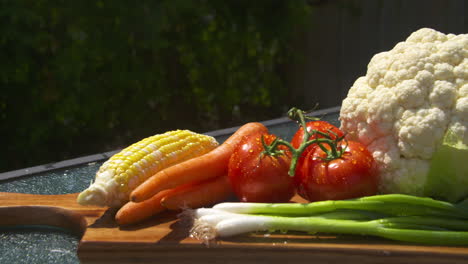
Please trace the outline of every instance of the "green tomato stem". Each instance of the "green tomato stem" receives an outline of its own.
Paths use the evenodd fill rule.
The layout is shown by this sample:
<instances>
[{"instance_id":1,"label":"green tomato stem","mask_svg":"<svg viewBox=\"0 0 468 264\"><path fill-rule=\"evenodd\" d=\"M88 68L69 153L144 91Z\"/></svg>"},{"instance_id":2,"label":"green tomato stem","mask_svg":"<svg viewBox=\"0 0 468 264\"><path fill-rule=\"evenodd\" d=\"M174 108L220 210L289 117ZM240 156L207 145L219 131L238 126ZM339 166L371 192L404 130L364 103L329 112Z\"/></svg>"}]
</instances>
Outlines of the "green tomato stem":
<instances>
[{"instance_id":1,"label":"green tomato stem","mask_svg":"<svg viewBox=\"0 0 468 264\"><path fill-rule=\"evenodd\" d=\"M333 140L325 138L318 138L320 139L315 139L307 141L306 141L300 145L297 149L293 147L290 143L284 140L280 139L276 141L274 146L272 145L271 144L269 148L275 149L277 146L282 145L288 147L292 155L291 160L290 168L288 173L291 177L295 175L298 160L307 147L313 144L320 144L325 143L330 145L330 146L334 144ZM273 153L275 151L269 150Z\"/></svg>"},{"instance_id":2,"label":"green tomato stem","mask_svg":"<svg viewBox=\"0 0 468 264\"><path fill-rule=\"evenodd\" d=\"M289 118L297 122L303 128L304 132L304 136L300 145L297 149L293 147L290 143L284 140L280 139L276 140L267 146L264 142L262 137L262 141L264 145L265 153L269 155L278 155L277 147L280 145L286 146L290 150L292 155L291 160L291 164L288 173L292 178L295 174L298 160L307 147L313 144L317 144L326 154L325 160L331 160L340 158L344 154L345 149L338 150L338 143L345 138L342 137L338 138L337 136L334 141L329 134L321 131L315 130L308 131L304 113L302 110L295 108L291 108L288 112ZM323 136L323 138L318 138L310 140L308 139L317 134ZM331 148L329 150L322 144L326 144ZM330 133L334 134L331 130Z\"/></svg>"}]
</instances>

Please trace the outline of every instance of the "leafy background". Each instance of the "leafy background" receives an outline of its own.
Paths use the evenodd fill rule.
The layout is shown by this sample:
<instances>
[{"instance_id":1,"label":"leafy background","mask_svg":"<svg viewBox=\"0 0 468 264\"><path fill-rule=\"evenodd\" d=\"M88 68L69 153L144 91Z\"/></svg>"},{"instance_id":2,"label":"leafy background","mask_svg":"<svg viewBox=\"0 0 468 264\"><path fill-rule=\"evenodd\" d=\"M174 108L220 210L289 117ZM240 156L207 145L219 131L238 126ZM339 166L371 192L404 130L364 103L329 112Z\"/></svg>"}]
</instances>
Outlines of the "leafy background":
<instances>
[{"instance_id":1,"label":"leafy background","mask_svg":"<svg viewBox=\"0 0 468 264\"><path fill-rule=\"evenodd\" d=\"M12 170L122 148L145 137L173 129L183 128L201 132L241 125L249 121L260 121L283 116L291 106L309 109L318 104L320 108L338 106L357 77L365 74L367 65L374 54L388 50L420 28L429 27L445 33L461 34L468 32L467 1L463 0L182 0L143 0L136 2L117 0L86 0L76 1L54 0L0 0L0 137L3 149L0 153L0 172Z\"/></svg>"},{"instance_id":2,"label":"leafy background","mask_svg":"<svg viewBox=\"0 0 468 264\"><path fill-rule=\"evenodd\" d=\"M300 102L289 95L285 84L287 80L287 65L297 59L292 51L294 40L306 27L311 8L307 1L257 0L235 0L231 1L203 0L198 1L172 0L115 1L0 0L0 131L4 149L0 155L0 171L6 171L120 148L147 136L177 128L191 129L200 132L234 126L252 120L263 120L281 116L292 105Z\"/></svg>"}]
</instances>

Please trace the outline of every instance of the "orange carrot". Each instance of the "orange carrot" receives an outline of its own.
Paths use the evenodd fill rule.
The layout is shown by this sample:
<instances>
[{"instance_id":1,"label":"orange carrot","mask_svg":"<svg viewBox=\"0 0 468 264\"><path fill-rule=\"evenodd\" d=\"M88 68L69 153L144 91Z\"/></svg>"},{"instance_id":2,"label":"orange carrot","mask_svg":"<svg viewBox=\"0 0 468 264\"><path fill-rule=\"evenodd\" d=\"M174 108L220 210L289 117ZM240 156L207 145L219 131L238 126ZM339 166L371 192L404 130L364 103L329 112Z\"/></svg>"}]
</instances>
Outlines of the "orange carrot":
<instances>
[{"instance_id":1,"label":"orange carrot","mask_svg":"<svg viewBox=\"0 0 468 264\"><path fill-rule=\"evenodd\" d=\"M181 185L199 181L227 174L227 166L231 155L237 145L243 137L258 131L263 132L269 131L263 124L256 122L252 122L246 124L241 127L230 137L218 147L204 155L182 162L167 168L157 173L149 178L139 186L131 193L130 198L132 201L139 202L143 201L151 197L155 194L163 190L173 188Z\"/></svg>"},{"instance_id":2,"label":"orange carrot","mask_svg":"<svg viewBox=\"0 0 468 264\"><path fill-rule=\"evenodd\" d=\"M127 225L136 223L147 219L156 214L166 210L166 208L161 205L161 200L169 193L174 190L170 189L169 190L165 190L142 202L138 203L132 202L128 202L120 208L115 217L116 220L119 225Z\"/></svg>"},{"instance_id":3,"label":"orange carrot","mask_svg":"<svg viewBox=\"0 0 468 264\"><path fill-rule=\"evenodd\" d=\"M225 200L234 194L233 193L227 175L224 175L213 179L209 179L195 184L185 185L188 187L181 189L177 188L178 190L170 193L161 200L161 205L170 210L177 210L187 208L197 208L214 204Z\"/></svg>"},{"instance_id":4,"label":"orange carrot","mask_svg":"<svg viewBox=\"0 0 468 264\"><path fill-rule=\"evenodd\" d=\"M129 225L138 223L168 209L171 210L177 210L185 208L197 208L210 205L228 199L233 193L227 176L214 177L215 178L193 183L182 185L172 189L163 190L150 198L142 202L129 202L119 209L115 217L116 221L119 225Z\"/></svg>"}]
</instances>

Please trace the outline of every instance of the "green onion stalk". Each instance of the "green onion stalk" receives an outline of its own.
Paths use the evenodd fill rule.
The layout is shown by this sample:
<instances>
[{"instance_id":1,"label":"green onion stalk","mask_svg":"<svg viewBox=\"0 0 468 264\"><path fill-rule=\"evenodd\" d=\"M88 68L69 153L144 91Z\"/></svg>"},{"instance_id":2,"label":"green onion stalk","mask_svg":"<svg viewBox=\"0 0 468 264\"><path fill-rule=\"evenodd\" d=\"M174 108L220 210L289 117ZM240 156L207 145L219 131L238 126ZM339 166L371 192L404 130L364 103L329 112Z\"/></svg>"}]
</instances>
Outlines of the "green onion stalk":
<instances>
[{"instance_id":1,"label":"green onion stalk","mask_svg":"<svg viewBox=\"0 0 468 264\"><path fill-rule=\"evenodd\" d=\"M304 204L292 203L220 203L211 208L202 208L183 212L184 217L189 216L193 221L193 226L190 232L191 236L206 242L219 238L233 236L253 232L296 231L308 233L340 234L374 236L399 241L422 244L439 245L468 245L468 208L466 203L454 204L429 198L398 194L385 194L346 200L332 201L323 201Z\"/></svg>"}]
</instances>

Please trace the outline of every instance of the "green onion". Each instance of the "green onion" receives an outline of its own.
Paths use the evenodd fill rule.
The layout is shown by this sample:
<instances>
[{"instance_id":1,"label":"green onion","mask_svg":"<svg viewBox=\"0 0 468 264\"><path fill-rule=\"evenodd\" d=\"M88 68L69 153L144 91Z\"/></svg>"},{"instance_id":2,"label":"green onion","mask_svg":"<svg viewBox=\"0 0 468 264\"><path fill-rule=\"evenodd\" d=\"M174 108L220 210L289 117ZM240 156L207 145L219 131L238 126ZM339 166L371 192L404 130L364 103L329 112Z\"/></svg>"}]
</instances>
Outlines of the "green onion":
<instances>
[{"instance_id":1,"label":"green onion","mask_svg":"<svg viewBox=\"0 0 468 264\"><path fill-rule=\"evenodd\" d=\"M465 208L457 205L428 198L405 195L376 195L357 199L336 201L324 201L305 204L293 203L223 203L216 205L212 208L202 208L189 211L189 215L194 219L191 231L191 236L206 242L220 237L224 237L259 231L282 231L297 231L311 233L341 234L375 236L395 240L414 243L441 245L468 245L468 215Z\"/></svg>"},{"instance_id":2,"label":"green onion","mask_svg":"<svg viewBox=\"0 0 468 264\"><path fill-rule=\"evenodd\" d=\"M369 211L397 216L404 216L425 215L455 217L464 217L468 219L468 211L449 203L428 198L397 194L390 194L386 195L378 195L349 200L325 201L304 204L296 203L222 203L214 206L213 208L234 213L259 214L278 214L295 216L314 215L332 211L339 209L349 209Z\"/></svg>"}]
</instances>

